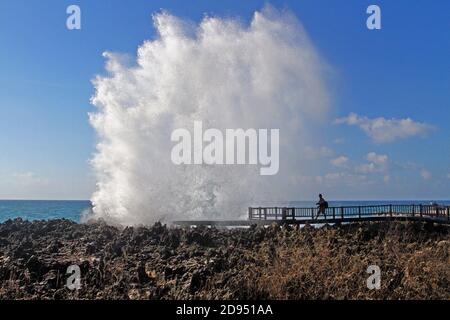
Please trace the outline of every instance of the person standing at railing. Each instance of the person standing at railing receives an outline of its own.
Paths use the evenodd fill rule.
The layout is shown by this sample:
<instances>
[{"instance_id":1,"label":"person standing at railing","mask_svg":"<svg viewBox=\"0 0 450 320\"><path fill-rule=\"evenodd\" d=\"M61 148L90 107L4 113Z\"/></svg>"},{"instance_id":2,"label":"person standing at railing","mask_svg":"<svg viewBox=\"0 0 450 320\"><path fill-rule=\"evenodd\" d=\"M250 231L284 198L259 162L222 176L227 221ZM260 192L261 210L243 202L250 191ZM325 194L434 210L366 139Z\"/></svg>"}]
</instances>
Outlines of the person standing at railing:
<instances>
[{"instance_id":1,"label":"person standing at railing","mask_svg":"<svg viewBox=\"0 0 450 320\"><path fill-rule=\"evenodd\" d=\"M322 213L326 219L326 208L328 208L328 202L324 199L322 194L319 194L319 201L315 204L318 206L318 210L317 215L315 219L318 219L319 215Z\"/></svg>"}]
</instances>

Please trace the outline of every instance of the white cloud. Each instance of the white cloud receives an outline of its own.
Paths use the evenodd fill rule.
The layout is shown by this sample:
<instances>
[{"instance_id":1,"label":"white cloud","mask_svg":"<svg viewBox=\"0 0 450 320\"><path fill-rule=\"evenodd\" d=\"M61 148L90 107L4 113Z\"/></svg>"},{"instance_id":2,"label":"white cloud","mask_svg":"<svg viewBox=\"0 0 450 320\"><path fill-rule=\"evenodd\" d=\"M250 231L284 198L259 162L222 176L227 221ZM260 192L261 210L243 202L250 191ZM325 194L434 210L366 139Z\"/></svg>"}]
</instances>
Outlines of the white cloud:
<instances>
[{"instance_id":1,"label":"white cloud","mask_svg":"<svg viewBox=\"0 0 450 320\"><path fill-rule=\"evenodd\" d=\"M410 161L405 161L407 162L398 162L394 163L400 168L406 170L418 171L420 169L420 165L414 162Z\"/></svg>"},{"instance_id":2,"label":"white cloud","mask_svg":"<svg viewBox=\"0 0 450 320\"><path fill-rule=\"evenodd\" d=\"M356 172L365 174L369 173L382 172L386 171L388 162L389 159L387 155L383 155L377 154L375 152L371 152L367 154L366 159L370 162L365 164L360 165L355 168Z\"/></svg>"},{"instance_id":3,"label":"white cloud","mask_svg":"<svg viewBox=\"0 0 450 320\"><path fill-rule=\"evenodd\" d=\"M25 171L27 172L21 172L13 173L12 176L13 179L16 184L24 186L32 185L41 182L41 178L37 177L35 173L30 171Z\"/></svg>"},{"instance_id":4,"label":"white cloud","mask_svg":"<svg viewBox=\"0 0 450 320\"><path fill-rule=\"evenodd\" d=\"M346 168L349 160L349 158L345 156L340 156L334 159L331 159L330 162L333 166L341 168Z\"/></svg>"},{"instance_id":5,"label":"white cloud","mask_svg":"<svg viewBox=\"0 0 450 320\"><path fill-rule=\"evenodd\" d=\"M370 163L368 164L363 164L356 167L356 172L361 173L366 173L364 174L370 173L379 172L379 170L374 163Z\"/></svg>"},{"instance_id":6,"label":"white cloud","mask_svg":"<svg viewBox=\"0 0 450 320\"><path fill-rule=\"evenodd\" d=\"M333 151L329 148L324 146L319 147L315 147L307 146L304 149L304 154L307 158L312 159L316 159L330 157L333 155Z\"/></svg>"},{"instance_id":7,"label":"white cloud","mask_svg":"<svg viewBox=\"0 0 450 320\"><path fill-rule=\"evenodd\" d=\"M387 119L383 117L371 119L367 117L358 115L354 113L350 113L347 117L339 118L334 121L335 124L346 124L350 126L357 126L361 129L376 143L387 143L415 136L424 136L429 130L433 128L431 125L414 121L410 118L398 119Z\"/></svg>"},{"instance_id":8,"label":"white cloud","mask_svg":"<svg viewBox=\"0 0 450 320\"><path fill-rule=\"evenodd\" d=\"M45 186L49 183L48 179L43 178L31 171L25 171L21 172L17 172L10 174L7 178L8 182L12 189L14 187L22 188L35 187L40 187Z\"/></svg>"},{"instance_id":9,"label":"white cloud","mask_svg":"<svg viewBox=\"0 0 450 320\"><path fill-rule=\"evenodd\" d=\"M343 184L344 185L353 186L358 185L362 183L367 183L367 177L366 175L347 173L349 172L335 172L333 173L328 173L323 176L320 176L316 177L317 182L324 183L328 185L334 185L338 184L339 185Z\"/></svg>"},{"instance_id":10,"label":"white cloud","mask_svg":"<svg viewBox=\"0 0 450 320\"><path fill-rule=\"evenodd\" d=\"M431 172L425 169L422 169L420 172L420 174L424 180L428 180L432 178L432 176Z\"/></svg>"},{"instance_id":11,"label":"white cloud","mask_svg":"<svg viewBox=\"0 0 450 320\"><path fill-rule=\"evenodd\" d=\"M341 138L337 138L333 140L333 143L336 144L341 144L345 143L345 139Z\"/></svg>"},{"instance_id":12,"label":"white cloud","mask_svg":"<svg viewBox=\"0 0 450 320\"><path fill-rule=\"evenodd\" d=\"M36 176L35 173L34 173L30 171L26 172L24 172L14 173L13 176L18 179L31 179Z\"/></svg>"},{"instance_id":13,"label":"white cloud","mask_svg":"<svg viewBox=\"0 0 450 320\"><path fill-rule=\"evenodd\" d=\"M424 180L430 180L433 176L433 174L421 164L414 163L414 162L409 161L405 163L396 163L396 166L399 168L410 171L421 176ZM448 174L448 178L450 179L450 174Z\"/></svg>"},{"instance_id":14,"label":"white cloud","mask_svg":"<svg viewBox=\"0 0 450 320\"><path fill-rule=\"evenodd\" d=\"M343 171L344 172L333 172L327 173L323 175L310 176L306 175L297 176L295 180L299 183L310 184L320 186L334 187L351 186L364 185L371 182L367 178L367 176L362 174L356 174Z\"/></svg>"},{"instance_id":15,"label":"white cloud","mask_svg":"<svg viewBox=\"0 0 450 320\"><path fill-rule=\"evenodd\" d=\"M371 152L367 154L367 160L376 164L380 165L384 165L388 160L388 156L386 155L381 155L375 153L375 152Z\"/></svg>"}]
</instances>

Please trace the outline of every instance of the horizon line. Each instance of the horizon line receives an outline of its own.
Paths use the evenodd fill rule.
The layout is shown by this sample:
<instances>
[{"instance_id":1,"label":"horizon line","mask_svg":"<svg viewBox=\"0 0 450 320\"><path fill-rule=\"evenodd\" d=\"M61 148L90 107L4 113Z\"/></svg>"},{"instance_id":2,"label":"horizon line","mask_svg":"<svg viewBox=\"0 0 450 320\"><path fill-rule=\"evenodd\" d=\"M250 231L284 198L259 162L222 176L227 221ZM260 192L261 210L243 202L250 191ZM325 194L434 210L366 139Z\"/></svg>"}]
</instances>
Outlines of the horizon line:
<instances>
[{"instance_id":1,"label":"horizon line","mask_svg":"<svg viewBox=\"0 0 450 320\"><path fill-rule=\"evenodd\" d=\"M332 199L326 200L331 202L344 201L450 201L450 199L438 198L415 198L403 199L397 198L399 199L390 198L392 199ZM20 198L22 199L6 198L0 198L0 201L92 201L89 199L32 199L28 199ZM260 202L298 202L315 201L318 199L311 199L307 200L265 200Z\"/></svg>"}]
</instances>

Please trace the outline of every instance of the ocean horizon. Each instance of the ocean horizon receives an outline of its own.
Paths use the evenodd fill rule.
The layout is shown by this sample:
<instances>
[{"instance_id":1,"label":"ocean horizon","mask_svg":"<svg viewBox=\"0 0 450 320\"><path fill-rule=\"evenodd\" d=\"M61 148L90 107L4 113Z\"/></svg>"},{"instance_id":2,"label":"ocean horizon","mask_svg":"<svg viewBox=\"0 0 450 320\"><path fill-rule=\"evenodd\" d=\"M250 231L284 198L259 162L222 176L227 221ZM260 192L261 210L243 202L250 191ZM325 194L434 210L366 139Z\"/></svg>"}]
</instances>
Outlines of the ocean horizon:
<instances>
[{"instance_id":1,"label":"ocean horizon","mask_svg":"<svg viewBox=\"0 0 450 320\"><path fill-rule=\"evenodd\" d=\"M76 222L80 222L84 211L92 209L92 205L90 200L0 200L0 223L11 219L20 218L31 221L35 220L68 219ZM450 205L450 200L424 199L426 200L328 200L330 207L351 206L377 205L390 204L425 204L436 203L444 205ZM255 206L280 206L303 207L315 207L316 200L305 200L301 201L264 201L253 205Z\"/></svg>"}]
</instances>

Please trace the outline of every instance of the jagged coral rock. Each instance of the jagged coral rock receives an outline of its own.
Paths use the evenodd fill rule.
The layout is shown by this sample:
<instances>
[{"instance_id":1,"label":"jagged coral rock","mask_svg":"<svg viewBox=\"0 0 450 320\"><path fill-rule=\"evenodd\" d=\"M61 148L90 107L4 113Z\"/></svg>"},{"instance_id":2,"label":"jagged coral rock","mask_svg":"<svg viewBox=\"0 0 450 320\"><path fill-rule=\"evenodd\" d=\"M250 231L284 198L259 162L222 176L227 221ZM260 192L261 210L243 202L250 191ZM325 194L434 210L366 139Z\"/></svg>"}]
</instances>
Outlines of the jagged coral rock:
<instances>
[{"instance_id":1,"label":"jagged coral rock","mask_svg":"<svg viewBox=\"0 0 450 320\"><path fill-rule=\"evenodd\" d=\"M168 227L159 223L154 226L118 229L101 222L81 224L66 220L37 221L33 222L16 219L0 223L0 299L250 299L450 299L450 227L429 224L392 222L351 224L318 228L307 226L303 228L272 226L265 228L256 227L226 230L211 228L184 229ZM81 289L72 291L66 288L67 268L75 264L81 268ZM369 290L365 284L369 275L366 271L369 265L378 265L381 270L381 289Z\"/></svg>"}]
</instances>

